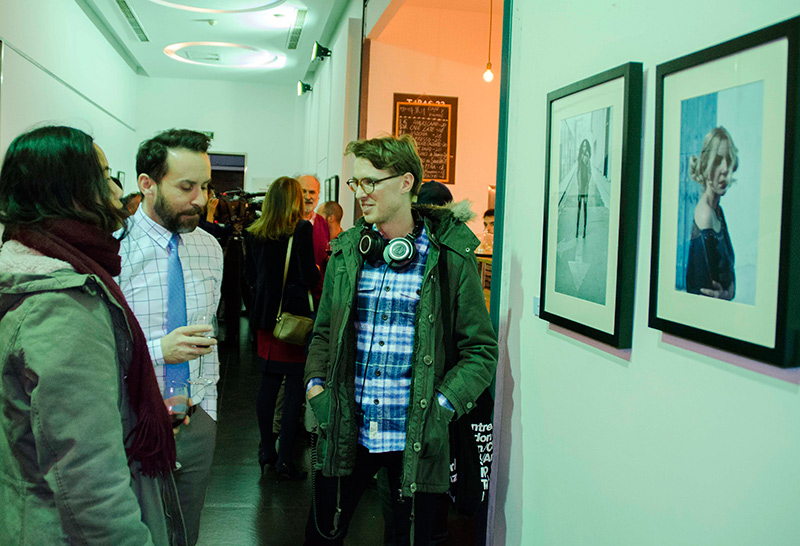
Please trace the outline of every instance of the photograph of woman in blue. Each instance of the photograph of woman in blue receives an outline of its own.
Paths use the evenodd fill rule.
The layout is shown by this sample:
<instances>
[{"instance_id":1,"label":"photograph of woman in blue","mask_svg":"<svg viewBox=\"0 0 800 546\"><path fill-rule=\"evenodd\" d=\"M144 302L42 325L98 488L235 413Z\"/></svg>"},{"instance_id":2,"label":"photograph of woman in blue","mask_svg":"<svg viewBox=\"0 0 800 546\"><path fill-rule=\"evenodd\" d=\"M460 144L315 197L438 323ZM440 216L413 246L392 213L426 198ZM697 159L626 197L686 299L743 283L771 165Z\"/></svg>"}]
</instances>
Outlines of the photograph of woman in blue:
<instances>
[{"instance_id":1,"label":"photograph of woman in blue","mask_svg":"<svg viewBox=\"0 0 800 546\"><path fill-rule=\"evenodd\" d=\"M694 220L692 226L686 275L686 290L690 293L728 300L732 300L735 295L735 256L724 215L720 202L733 181L733 173L738 169L738 153L730 134L724 127L719 126L708 132L704 139L702 150L699 156L691 156L689 170L691 179L701 185L703 190L694 210Z\"/></svg>"}]
</instances>

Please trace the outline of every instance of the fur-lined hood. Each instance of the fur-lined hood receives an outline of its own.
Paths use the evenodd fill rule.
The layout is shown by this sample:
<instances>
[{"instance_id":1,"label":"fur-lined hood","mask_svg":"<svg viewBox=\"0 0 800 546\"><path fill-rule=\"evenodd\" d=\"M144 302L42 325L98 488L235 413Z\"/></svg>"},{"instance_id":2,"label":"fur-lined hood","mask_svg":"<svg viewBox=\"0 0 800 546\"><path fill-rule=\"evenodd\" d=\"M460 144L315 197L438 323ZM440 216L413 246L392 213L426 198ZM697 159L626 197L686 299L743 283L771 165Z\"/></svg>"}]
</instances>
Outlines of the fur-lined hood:
<instances>
[{"instance_id":1,"label":"fur-lined hood","mask_svg":"<svg viewBox=\"0 0 800 546\"><path fill-rule=\"evenodd\" d=\"M47 275L56 271L66 269L73 270L73 267L68 262L45 256L39 252L30 248L15 240L12 240L7 242L0 247L0 272L12 274Z\"/></svg>"},{"instance_id":2,"label":"fur-lined hood","mask_svg":"<svg viewBox=\"0 0 800 546\"><path fill-rule=\"evenodd\" d=\"M0 312L11 301L18 299L21 295L80 287L89 283L92 276L77 273L69 263L45 256L38 252L16 241L12 240L4 243L0 250ZM10 300L4 297L10 295Z\"/></svg>"},{"instance_id":3,"label":"fur-lined hood","mask_svg":"<svg viewBox=\"0 0 800 546\"><path fill-rule=\"evenodd\" d=\"M475 217L475 213L471 210L471 202L466 199L457 203L453 202L443 206L425 205L413 205L412 210L420 214L424 220L432 241L443 244L462 254L473 253L479 244L479 240L465 223Z\"/></svg>"},{"instance_id":4,"label":"fur-lined hood","mask_svg":"<svg viewBox=\"0 0 800 546\"><path fill-rule=\"evenodd\" d=\"M431 217L437 217L442 218L447 215L439 214L443 209L451 212L454 220L459 221L466 224L476 217L476 213L472 210L472 202L467 199L458 202L452 201L442 206L431 205L415 204L412 206L412 210L427 211Z\"/></svg>"}]
</instances>

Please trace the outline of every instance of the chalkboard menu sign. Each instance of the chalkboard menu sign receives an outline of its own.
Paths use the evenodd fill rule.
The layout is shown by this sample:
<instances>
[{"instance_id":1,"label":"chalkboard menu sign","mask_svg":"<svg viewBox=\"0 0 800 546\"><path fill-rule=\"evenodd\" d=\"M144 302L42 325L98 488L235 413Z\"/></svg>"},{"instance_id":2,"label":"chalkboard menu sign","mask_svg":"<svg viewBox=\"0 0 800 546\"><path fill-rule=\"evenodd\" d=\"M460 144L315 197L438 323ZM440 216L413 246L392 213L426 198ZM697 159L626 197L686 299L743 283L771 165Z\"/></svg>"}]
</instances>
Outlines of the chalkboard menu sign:
<instances>
[{"instance_id":1,"label":"chalkboard menu sign","mask_svg":"<svg viewBox=\"0 0 800 546\"><path fill-rule=\"evenodd\" d=\"M446 184L454 184L457 116L458 97L432 96L394 93L393 135L398 136L404 134L410 134L415 138L423 165L425 181L434 180Z\"/></svg>"}]
</instances>

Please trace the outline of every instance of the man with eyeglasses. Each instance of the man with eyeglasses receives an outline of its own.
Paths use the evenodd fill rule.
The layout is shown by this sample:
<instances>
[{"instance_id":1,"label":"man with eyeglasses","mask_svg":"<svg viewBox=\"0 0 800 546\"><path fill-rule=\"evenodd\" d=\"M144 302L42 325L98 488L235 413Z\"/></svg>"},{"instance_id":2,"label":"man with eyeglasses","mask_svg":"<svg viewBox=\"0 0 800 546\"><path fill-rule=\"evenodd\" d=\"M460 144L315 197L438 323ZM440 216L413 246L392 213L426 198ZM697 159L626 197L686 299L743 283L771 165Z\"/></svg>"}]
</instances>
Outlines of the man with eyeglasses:
<instances>
[{"instance_id":1,"label":"man with eyeglasses","mask_svg":"<svg viewBox=\"0 0 800 546\"><path fill-rule=\"evenodd\" d=\"M449 423L474 409L476 401L495 375L497 355L496 336L487 314L474 251L479 242L464 222L469 219L446 208L411 205L422 183L422 165L411 135L350 142L346 153L355 155L354 177L347 181L365 215L334 241L306 367L307 397L320 425L316 452L315 495L306 530L306 545L342 544L358 501L378 469L387 468L391 492L393 544L429 544L438 499L449 487Z\"/></svg>"}]
</instances>

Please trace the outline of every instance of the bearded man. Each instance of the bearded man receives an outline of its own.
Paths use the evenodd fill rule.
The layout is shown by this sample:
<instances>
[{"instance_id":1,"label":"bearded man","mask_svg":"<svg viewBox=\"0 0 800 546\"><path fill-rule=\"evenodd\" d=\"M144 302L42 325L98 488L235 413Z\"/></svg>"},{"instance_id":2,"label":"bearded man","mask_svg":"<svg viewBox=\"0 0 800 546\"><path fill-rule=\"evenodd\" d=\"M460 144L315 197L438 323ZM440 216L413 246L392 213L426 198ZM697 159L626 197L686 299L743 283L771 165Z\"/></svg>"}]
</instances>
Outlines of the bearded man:
<instances>
[{"instance_id":1,"label":"bearded man","mask_svg":"<svg viewBox=\"0 0 800 546\"><path fill-rule=\"evenodd\" d=\"M207 202L211 171L207 151L211 140L197 131L170 129L140 144L137 156L137 182L144 199L137 211L128 221L128 232L120 243L121 273L117 281L144 332L159 385L164 393L165 384L187 384L193 406L188 409L192 415L188 424L180 427L176 440L178 466L174 473L189 543L194 545L198 538L201 512L209 479L216 434L217 396L216 384L219 377L219 362L215 339L206 336L219 304L223 267L222 249L214 237L197 227ZM203 324L196 324L196 317L204 317ZM201 372L199 356L204 358Z\"/></svg>"}]
</instances>

